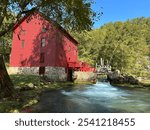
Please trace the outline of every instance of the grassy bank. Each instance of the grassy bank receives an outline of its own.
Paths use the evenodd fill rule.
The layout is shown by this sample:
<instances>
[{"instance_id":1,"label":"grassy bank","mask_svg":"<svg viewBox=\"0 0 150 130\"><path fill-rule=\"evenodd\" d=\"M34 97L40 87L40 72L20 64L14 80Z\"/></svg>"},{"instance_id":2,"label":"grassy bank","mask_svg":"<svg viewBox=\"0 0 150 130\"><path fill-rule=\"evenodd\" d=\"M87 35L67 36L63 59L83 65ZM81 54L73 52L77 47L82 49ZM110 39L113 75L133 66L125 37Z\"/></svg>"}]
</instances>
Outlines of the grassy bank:
<instances>
[{"instance_id":1,"label":"grassy bank","mask_svg":"<svg viewBox=\"0 0 150 130\"><path fill-rule=\"evenodd\" d=\"M39 97L41 93L42 92L48 90L57 90L62 89L64 88L73 86L75 84L72 82L44 82L39 76L27 75L10 75L10 77L15 87L15 96L12 98L4 99L0 100L0 112L30 112L30 109L27 109L31 106L35 104L39 101Z\"/></svg>"},{"instance_id":2,"label":"grassy bank","mask_svg":"<svg viewBox=\"0 0 150 130\"><path fill-rule=\"evenodd\" d=\"M114 86L123 87L134 88L132 89L137 88L142 89L146 89L150 90L150 80L146 79L148 80L143 80L139 82L141 83L137 84L132 84L128 83L118 84L114 83L116 84L113 83L112 85Z\"/></svg>"}]
</instances>

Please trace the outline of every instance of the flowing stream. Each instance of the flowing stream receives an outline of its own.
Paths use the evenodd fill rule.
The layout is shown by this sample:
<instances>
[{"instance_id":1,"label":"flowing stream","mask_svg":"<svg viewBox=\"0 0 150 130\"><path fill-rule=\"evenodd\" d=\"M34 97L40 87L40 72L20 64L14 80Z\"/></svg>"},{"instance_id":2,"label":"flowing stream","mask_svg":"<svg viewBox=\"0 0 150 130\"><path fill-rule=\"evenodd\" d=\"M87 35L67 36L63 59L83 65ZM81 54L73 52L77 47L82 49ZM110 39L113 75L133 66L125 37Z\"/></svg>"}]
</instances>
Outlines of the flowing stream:
<instances>
[{"instance_id":1,"label":"flowing stream","mask_svg":"<svg viewBox=\"0 0 150 130\"><path fill-rule=\"evenodd\" d=\"M83 85L74 87L70 87L72 88L66 90L52 91L45 92L41 95L41 99L39 103L32 108L34 108L34 112L38 112L57 113L78 113L76 112L85 113L115 113L134 112L139 112L143 113L150 112L150 91L146 90L136 89L122 88L112 86L108 83L102 82L98 82L97 84L91 85Z\"/></svg>"}]
</instances>

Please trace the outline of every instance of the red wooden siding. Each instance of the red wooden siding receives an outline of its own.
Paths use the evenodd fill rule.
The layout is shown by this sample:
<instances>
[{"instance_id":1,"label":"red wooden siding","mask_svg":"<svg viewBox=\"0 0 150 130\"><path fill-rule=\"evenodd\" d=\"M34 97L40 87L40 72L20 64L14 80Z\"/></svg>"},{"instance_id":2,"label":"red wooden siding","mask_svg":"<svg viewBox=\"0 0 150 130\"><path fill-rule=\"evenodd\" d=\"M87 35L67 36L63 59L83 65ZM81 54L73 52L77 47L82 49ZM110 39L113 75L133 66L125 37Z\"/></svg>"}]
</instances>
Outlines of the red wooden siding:
<instances>
[{"instance_id":1,"label":"red wooden siding","mask_svg":"<svg viewBox=\"0 0 150 130\"><path fill-rule=\"evenodd\" d=\"M86 64L86 65L78 61L78 50L77 45L78 45L77 41L72 38L63 28L46 19L41 13L34 13L24 17L14 28L12 44L12 48L10 60L10 66L15 67L41 67L52 66L70 68L75 70L86 71L91 71L91 70L90 66ZM45 69L41 68L41 73L43 73Z\"/></svg>"},{"instance_id":2,"label":"red wooden siding","mask_svg":"<svg viewBox=\"0 0 150 130\"><path fill-rule=\"evenodd\" d=\"M60 30L51 23L43 18L38 14L34 15L32 15L27 18L14 30L13 37L12 47L10 65L15 67L19 66L19 67L23 66L24 67L29 67L50 66L67 67L67 62L72 61L77 61L78 53L74 54L74 50L78 51L77 50L77 44L72 41ZM40 63L40 54L43 53L44 51L44 59L45 57L44 63ZM45 43L43 43L42 39L45 39ZM42 47L42 44L46 44L44 45ZM70 50L67 49L70 47Z\"/></svg>"}]
</instances>

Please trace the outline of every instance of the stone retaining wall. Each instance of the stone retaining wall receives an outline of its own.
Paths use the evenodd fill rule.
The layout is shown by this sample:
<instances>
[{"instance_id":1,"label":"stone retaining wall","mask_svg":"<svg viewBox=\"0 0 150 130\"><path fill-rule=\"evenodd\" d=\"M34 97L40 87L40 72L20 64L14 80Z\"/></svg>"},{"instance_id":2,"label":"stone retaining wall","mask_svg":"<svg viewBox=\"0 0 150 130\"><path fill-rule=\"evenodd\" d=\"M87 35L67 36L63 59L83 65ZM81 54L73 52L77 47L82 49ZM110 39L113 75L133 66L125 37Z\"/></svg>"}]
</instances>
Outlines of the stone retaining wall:
<instances>
[{"instance_id":1,"label":"stone retaining wall","mask_svg":"<svg viewBox=\"0 0 150 130\"><path fill-rule=\"evenodd\" d=\"M50 81L67 81L67 73L65 73L65 68L63 67L45 67L45 76L46 76L48 77ZM33 75L39 75L39 67L9 67L7 70L9 74L18 74Z\"/></svg>"},{"instance_id":2,"label":"stone retaining wall","mask_svg":"<svg viewBox=\"0 0 150 130\"><path fill-rule=\"evenodd\" d=\"M38 75L39 73L39 67L9 67L7 70L9 74L20 74L33 75Z\"/></svg>"},{"instance_id":3,"label":"stone retaining wall","mask_svg":"<svg viewBox=\"0 0 150 130\"><path fill-rule=\"evenodd\" d=\"M85 72L79 71L75 71L73 74L74 81L77 82L96 82L97 74L93 72Z\"/></svg>"},{"instance_id":4,"label":"stone retaining wall","mask_svg":"<svg viewBox=\"0 0 150 130\"><path fill-rule=\"evenodd\" d=\"M52 67L48 66L50 67L45 67L45 76L47 76L47 78L51 81L67 81L67 73L65 72L65 68L63 67ZM75 82L96 82L97 75L93 72L86 72L78 71L74 71L73 74L73 78ZM9 74L18 74L33 75L39 75L39 67L9 67L7 70Z\"/></svg>"},{"instance_id":5,"label":"stone retaining wall","mask_svg":"<svg viewBox=\"0 0 150 130\"><path fill-rule=\"evenodd\" d=\"M50 80L55 81L67 81L67 73L65 72L65 68L63 67L46 67L45 70L45 74Z\"/></svg>"}]
</instances>

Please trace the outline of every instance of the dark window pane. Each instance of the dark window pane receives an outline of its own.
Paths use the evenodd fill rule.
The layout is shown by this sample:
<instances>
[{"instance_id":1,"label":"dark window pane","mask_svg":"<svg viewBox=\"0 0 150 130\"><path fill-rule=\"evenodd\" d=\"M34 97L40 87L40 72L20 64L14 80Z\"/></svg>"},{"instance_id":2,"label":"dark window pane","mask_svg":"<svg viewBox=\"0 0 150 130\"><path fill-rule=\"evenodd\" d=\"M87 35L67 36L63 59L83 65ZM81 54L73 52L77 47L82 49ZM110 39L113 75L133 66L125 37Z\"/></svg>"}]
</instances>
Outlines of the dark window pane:
<instances>
[{"instance_id":1,"label":"dark window pane","mask_svg":"<svg viewBox=\"0 0 150 130\"><path fill-rule=\"evenodd\" d=\"M45 55L45 53L41 53L40 56L40 63L44 63Z\"/></svg>"}]
</instances>

